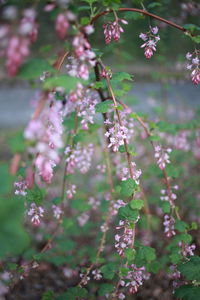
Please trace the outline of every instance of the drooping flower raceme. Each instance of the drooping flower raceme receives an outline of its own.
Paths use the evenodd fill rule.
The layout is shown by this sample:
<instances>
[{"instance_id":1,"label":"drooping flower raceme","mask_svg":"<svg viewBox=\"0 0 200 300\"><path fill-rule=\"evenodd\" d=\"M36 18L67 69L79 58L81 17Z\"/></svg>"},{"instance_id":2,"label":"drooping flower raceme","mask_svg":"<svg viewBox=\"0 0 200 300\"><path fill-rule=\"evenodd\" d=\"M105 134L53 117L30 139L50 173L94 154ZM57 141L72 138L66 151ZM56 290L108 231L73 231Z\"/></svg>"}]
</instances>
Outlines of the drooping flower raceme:
<instances>
[{"instance_id":1,"label":"drooping flower raceme","mask_svg":"<svg viewBox=\"0 0 200 300\"><path fill-rule=\"evenodd\" d=\"M150 276L150 275L146 270L144 266L140 267L138 267L134 264L128 266L128 272L127 276L126 276L120 280L120 286L123 287L127 287L130 294L135 294L140 286L143 285L144 280L148 280ZM122 293L121 293L118 295L118 299L124 299L126 298L122 296L126 296Z\"/></svg>"},{"instance_id":2,"label":"drooping flower raceme","mask_svg":"<svg viewBox=\"0 0 200 300\"><path fill-rule=\"evenodd\" d=\"M168 201L170 203L171 207L175 207L174 201L177 199L176 191L179 189L178 185L173 185L175 186L172 186L170 191L169 191L165 189L161 189L161 193L160 200L163 201Z\"/></svg>"},{"instance_id":3,"label":"drooping flower raceme","mask_svg":"<svg viewBox=\"0 0 200 300\"><path fill-rule=\"evenodd\" d=\"M98 102L98 96L96 91L91 91L91 89L85 88L84 88L82 84L78 83L77 85L77 89L72 91L66 98L67 102L65 106L64 115L68 115L70 113L74 111L78 111L77 115L82 118L81 122L81 126L83 130L88 130L89 128L89 124L94 124L95 107Z\"/></svg>"},{"instance_id":4,"label":"drooping flower raceme","mask_svg":"<svg viewBox=\"0 0 200 300\"><path fill-rule=\"evenodd\" d=\"M56 18L55 28L56 32L61 39L64 39L66 37L68 29L70 25L68 18L67 19L67 14L65 13L59 13Z\"/></svg>"},{"instance_id":5,"label":"drooping flower raceme","mask_svg":"<svg viewBox=\"0 0 200 300\"><path fill-rule=\"evenodd\" d=\"M116 41L118 41L120 38L120 34L124 32L123 28L122 27L119 23L120 21L123 24L127 25L129 23L126 20L117 18L116 19L114 22L109 22L103 25L105 38L105 43L108 44L111 42L112 38Z\"/></svg>"},{"instance_id":6,"label":"drooping flower raceme","mask_svg":"<svg viewBox=\"0 0 200 300\"><path fill-rule=\"evenodd\" d=\"M65 150L65 154L69 154L66 160L67 164L67 173L69 174L73 174L75 171L75 169L79 170L79 172L83 174L87 173L90 168L93 155L94 151L94 147L93 144L89 144L86 146L81 146L80 142L79 144L78 142L77 144L73 150L68 146Z\"/></svg>"},{"instance_id":7,"label":"drooping flower raceme","mask_svg":"<svg viewBox=\"0 0 200 300\"><path fill-rule=\"evenodd\" d=\"M124 256L124 250L131 246L132 243L134 238L134 229L130 227L130 225L128 221L119 220L119 224L116 228L117 230L121 230L123 232L121 233L117 233L115 236L115 248L116 248L118 253L120 256ZM139 218L134 222L136 223L139 219Z\"/></svg>"},{"instance_id":8,"label":"drooping flower raceme","mask_svg":"<svg viewBox=\"0 0 200 300\"><path fill-rule=\"evenodd\" d=\"M51 182L53 175L53 169L60 160L58 150L63 146L62 135L63 130L62 123L63 122L62 115L62 105L59 101L55 101L53 95L49 93L49 97L47 101L47 105L37 120L31 120L25 130L24 134L25 138L34 142L35 143L34 147L29 147L29 152L36 155L35 162L36 169L37 169L39 174L47 184Z\"/></svg>"},{"instance_id":9,"label":"drooping flower raceme","mask_svg":"<svg viewBox=\"0 0 200 300\"><path fill-rule=\"evenodd\" d=\"M38 30L38 25L36 21L36 13L34 9L24 9L22 18L14 33L9 25L0 25L0 37L2 49L1 54L6 56L6 64L7 72L9 76L15 76L19 68L24 61L25 58L29 55L30 51L30 47L31 43L35 42L37 38Z\"/></svg>"},{"instance_id":10,"label":"drooping flower raceme","mask_svg":"<svg viewBox=\"0 0 200 300\"><path fill-rule=\"evenodd\" d=\"M166 165L170 163L169 157L169 153L171 153L172 149L170 148L165 149L167 150L160 148L162 147L158 145L154 147L155 151L155 157L157 161L157 163L159 167L161 170L165 169Z\"/></svg>"},{"instance_id":11,"label":"drooping flower raceme","mask_svg":"<svg viewBox=\"0 0 200 300\"><path fill-rule=\"evenodd\" d=\"M111 147L114 152L117 152L120 146L123 145L124 145L124 139L126 139L128 134L128 130L125 126L121 126L117 123L115 123L112 127L108 129L108 130L105 134L106 137L109 137L109 140L110 142L108 146L109 148Z\"/></svg>"},{"instance_id":12,"label":"drooping flower raceme","mask_svg":"<svg viewBox=\"0 0 200 300\"><path fill-rule=\"evenodd\" d=\"M27 194L26 189L27 191L28 185L26 180L21 180L19 181L14 182L15 191L15 195L19 195L26 196Z\"/></svg>"},{"instance_id":13,"label":"drooping flower raceme","mask_svg":"<svg viewBox=\"0 0 200 300\"><path fill-rule=\"evenodd\" d=\"M91 46L89 42L86 38L85 35L91 34L94 31L90 30L92 29L88 30L88 26L84 27L84 32L78 32L76 36L74 38L72 42L73 48L74 48L73 55L68 58L69 62L66 66L69 75L75 77L81 78L85 80L89 79L89 68L94 66L96 62L95 56L96 57L95 53L92 51Z\"/></svg>"},{"instance_id":14,"label":"drooping flower raceme","mask_svg":"<svg viewBox=\"0 0 200 300\"><path fill-rule=\"evenodd\" d=\"M59 206L57 205L52 205L53 214L56 219L60 219L60 215L61 216L63 212Z\"/></svg>"},{"instance_id":15,"label":"drooping flower raceme","mask_svg":"<svg viewBox=\"0 0 200 300\"><path fill-rule=\"evenodd\" d=\"M175 235L176 234L174 228L175 223L175 219L173 217L166 214L164 217L164 221L163 224L165 229L164 230L164 231L166 235L166 237L170 238L171 237Z\"/></svg>"},{"instance_id":16,"label":"drooping flower raceme","mask_svg":"<svg viewBox=\"0 0 200 300\"><path fill-rule=\"evenodd\" d=\"M74 194L76 193L76 185L72 184L71 183L67 189L66 194L67 192L67 197L68 199L72 199Z\"/></svg>"},{"instance_id":17,"label":"drooping flower raceme","mask_svg":"<svg viewBox=\"0 0 200 300\"><path fill-rule=\"evenodd\" d=\"M141 33L139 36L145 43L141 45L141 48L144 48L144 54L147 59L150 59L155 51L156 51L156 47L157 43L160 39L159 35L157 35L158 31L158 27L157 26L153 27L150 26L150 31L149 31L146 33Z\"/></svg>"},{"instance_id":18,"label":"drooping flower raceme","mask_svg":"<svg viewBox=\"0 0 200 300\"><path fill-rule=\"evenodd\" d=\"M191 73L191 77L192 81L195 85L199 84L200 80L200 50L196 50L192 53L188 52L186 55L186 59L190 61L189 62L187 65L187 69L192 71Z\"/></svg>"},{"instance_id":19,"label":"drooping flower raceme","mask_svg":"<svg viewBox=\"0 0 200 300\"><path fill-rule=\"evenodd\" d=\"M31 218L31 222L36 226L40 225L41 219L44 215L44 210L41 206L37 206L35 203L31 203L31 206L27 213Z\"/></svg>"}]
</instances>

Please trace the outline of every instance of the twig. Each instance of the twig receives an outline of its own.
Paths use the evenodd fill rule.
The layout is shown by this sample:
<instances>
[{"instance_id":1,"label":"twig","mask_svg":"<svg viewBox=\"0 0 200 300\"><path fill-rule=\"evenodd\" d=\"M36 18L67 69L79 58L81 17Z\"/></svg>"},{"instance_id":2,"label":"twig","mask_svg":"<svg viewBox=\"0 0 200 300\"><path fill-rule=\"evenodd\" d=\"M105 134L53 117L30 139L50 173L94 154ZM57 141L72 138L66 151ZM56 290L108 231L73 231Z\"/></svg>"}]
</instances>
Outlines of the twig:
<instances>
[{"instance_id":1,"label":"twig","mask_svg":"<svg viewBox=\"0 0 200 300\"><path fill-rule=\"evenodd\" d=\"M173 22L161 17L151 13L143 9L131 8L120 8L116 11L120 12L124 12L128 11L133 12L137 12L151 17L169 25L190 35L193 35L190 32L183 27ZM90 22L92 24L96 22L100 17L109 13L112 13L113 11L112 9L108 9L108 10L101 12L92 18Z\"/></svg>"}]
</instances>

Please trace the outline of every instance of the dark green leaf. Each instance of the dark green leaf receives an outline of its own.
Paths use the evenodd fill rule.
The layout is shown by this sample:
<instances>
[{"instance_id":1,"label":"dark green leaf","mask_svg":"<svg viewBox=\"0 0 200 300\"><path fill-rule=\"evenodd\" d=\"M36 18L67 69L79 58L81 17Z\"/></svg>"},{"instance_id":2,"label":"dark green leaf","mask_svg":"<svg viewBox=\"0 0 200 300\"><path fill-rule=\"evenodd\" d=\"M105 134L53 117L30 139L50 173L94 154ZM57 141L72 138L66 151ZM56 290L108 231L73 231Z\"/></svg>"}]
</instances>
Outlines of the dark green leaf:
<instances>
[{"instance_id":1,"label":"dark green leaf","mask_svg":"<svg viewBox=\"0 0 200 300\"><path fill-rule=\"evenodd\" d=\"M183 221L179 220L176 220L175 225L175 229L179 231L180 232L185 232L187 230L188 226L188 224Z\"/></svg>"},{"instance_id":2,"label":"dark green leaf","mask_svg":"<svg viewBox=\"0 0 200 300\"><path fill-rule=\"evenodd\" d=\"M121 195L124 197L128 196L126 197L128 197L132 195L133 194L136 187L136 185L135 181L131 178L128 179L123 181L122 181L120 185L121 187Z\"/></svg>"},{"instance_id":3,"label":"dark green leaf","mask_svg":"<svg viewBox=\"0 0 200 300\"><path fill-rule=\"evenodd\" d=\"M135 200L131 200L130 205L131 208L134 209L140 210L144 205L144 201L140 199L133 199Z\"/></svg>"},{"instance_id":4,"label":"dark green leaf","mask_svg":"<svg viewBox=\"0 0 200 300\"><path fill-rule=\"evenodd\" d=\"M51 77L46 79L43 85L44 89L48 90L51 89L58 87L62 87L65 88L65 91L68 92L76 88L77 83L81 81L80 79L66 75L56 75L58 76Z\"/></svg>"},{"instance_id":5,"label":"dark green leaf","mask_svg":"<svg viewBox=\"0 0 200 300\"><path fill-rule=\"evenodd\" d=\"M122 72L116 72L118 73L114 73L112 77L112 80L119 81L127 80L132 81L133 79L132 80L132 75L128 74L130 73Z\"/></svg>"},{"instance_id":6,"label":"dark green leaf","mask_svg":"<svg viewBox=\"0 0 200 300\"><path fill-rule=\"evenodd\" d=\"M66 300L68 299L73 300L77 300L77 298L80 299L78 298L83 298L87 297L88 293L86 289L85 288L75 287L71 287L73 288L69 288L67 292L63 294L56 298L56 300Z\"/></svg>"},{"instance_id":7,"label":"dark green leaf","mask_svg":"<svg viewBox=\"0 0 200 300\"><path fill-rule=\"evenodd\" d=\"M103 277L106 279L111 279L109 280L113 279L114 276L116 271L117 265L114 263L109 263L101 267L101 269L100 269L103 274Z\"/></svg>"},{"instance_id":8,"label":"dark green leaf","mask_svg":"<svg viewBox=\"0 0 200 300\"><path fill-rule=\"evenodd\" d=\"M125 205L127 206L121 207L119 209L118 214L120 219L122 220L126 220L134 222L138 219L139 213L139 211L138 210L134 210L130 208L129 204Z\"/></svg>"},{"instance_id":9,"label":"dark green leaf","mask_svg":"<svg viewBox=\"0 0 200 300\"><path fill-rule=\"evenodd\" d=\"M187 300L196 300L200 299L200 287L198 286L187 285L183 285L175 290L175 297L180 299Z\"/></svg>"},{"instance_id":10,"label":"dark green leaf","mask_svg":"<svg viewBox=\"0 0 200 300\"><path fill-rule=\"evenodd\" d=\"M100 288L98 290L98 295L101 296L106 296L104 295L111 293L114 289L114 285L112 284L107 283L100 285Z\"/></svg>"},{"instance_id":11,"label":"dark green leaf","mask_svg":"<svg viewBox=\"0 0 200 300\"><path fill-rule=\"evenodd\" d=\"M104 113L108 112L109 109L111 109L111 104L113 104L113 101L111 100L106 100L106 101L99 103L95 106L95 109L97 113Z\"/></svg>"},{"instance_id":12,"label":"dark green leaf","mask_svg":"<svg viewBox=\"0 0 200 300\"><path fill-rule=\"evenodd\" d=\"M56 71L46 60L42 59L33 58L22 65L18 73L18 75L19 77L27 80L28 79L35 79L40 77L43 73L47 71L53 73Z\"/></svg>"},{"instance_id":13,"label":"dark green leaf","mask_svg":"<svg viewBox=\"0 0 200 300\"><path fill-rule=\"evenodd\" d=\"M200 257L198 256L194 256L190 258L190 260L184 263L182 263L178 265L178 269L181 273L182 275L186 277L187 280L195 280L200 281Z\"/></svg>"}]
</instances>

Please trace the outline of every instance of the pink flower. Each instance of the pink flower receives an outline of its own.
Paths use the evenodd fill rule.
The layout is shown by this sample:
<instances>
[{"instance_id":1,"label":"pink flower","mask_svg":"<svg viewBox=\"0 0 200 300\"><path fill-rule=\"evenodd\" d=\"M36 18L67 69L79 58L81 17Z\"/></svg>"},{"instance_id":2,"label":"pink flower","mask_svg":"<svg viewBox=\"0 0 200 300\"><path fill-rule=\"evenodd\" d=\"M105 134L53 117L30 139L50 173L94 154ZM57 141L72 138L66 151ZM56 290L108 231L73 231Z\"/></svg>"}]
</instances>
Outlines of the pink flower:
<instances>
[{"instance_id":1,"label":"pink flower","mask_svg":"<svg viewBox=\"0 0 200 300\"><path fill-rule=\"evenodd\" d=\"M142 33L138 36L145 42L141 47L142 48L144 48L144 54L147 59L150 59L155 51L156 51L156 45L157 43L160 39L159 35L156 36L156 35L158 32L158 28L157 26L153 27L150 26L150 31L146 33Z\"/></svg>"},{"instance_id":2,"label":"pink flower","mask_svg":"<svg viewBox=\"0 0 200 300\"><path fill-rule=\"evenodd\" d=\"M43 215L44 213L44 209L40 206L36 206L36 204L35 203L31 203L31 207L28 212L28 216L31 216L31 222L36 226L40 225L41 220L39 219L41 218L45 215Z\"/></svg>"},{"instance_id":3,"label":"pink flower","mask_svg":"<svg viewBox=\"0 0 200 300\"><path fill-rule=\"evenodd\" d=\"M76 193L76 185L72 184L70 184L66 192L67 193L67 197L68 199L72 199L74 194Z\"/></svg>"},{"instance_id":4,"label":"pink flower","mask_svg":"<svg viewBox=\"0 0 200 300\"><path fill-rule=\"evenodd\" d=\"M120 21L123 24L128 24L128 22L126 20L117 18L114 22L109 22L103 25L105 38L105 43L107 44L111 42L112 38L116 41L118 41L120 38L120 34L125 31L123 29L119 24Z\"/></svg>"},{"instance_id":5,"label":"pink flower","mask_svg":"<svg viewBox=\"0 0 200 300\"><path fill-rule=\"evenodd\" d=\"M61 39L64 39L66 37L68 29L70 25L67 18L66 14L62 13L59 13L56 19L55 28L58 35Z\"/></svg>"},{"instance_id":6,"label":"pink flower","mask_svg":"<svg viewBox=\"0 0 200 300\"><path fill-rule=\"evenodd\" d=\"M186 59L190 61L190 62L186 67L187 69L192 71L191 74L191 78L192 82L196 85L199 84L200 80L200 50L196 50L192 53L188 52L186 55Z\"/></svg>"}]
</instances>

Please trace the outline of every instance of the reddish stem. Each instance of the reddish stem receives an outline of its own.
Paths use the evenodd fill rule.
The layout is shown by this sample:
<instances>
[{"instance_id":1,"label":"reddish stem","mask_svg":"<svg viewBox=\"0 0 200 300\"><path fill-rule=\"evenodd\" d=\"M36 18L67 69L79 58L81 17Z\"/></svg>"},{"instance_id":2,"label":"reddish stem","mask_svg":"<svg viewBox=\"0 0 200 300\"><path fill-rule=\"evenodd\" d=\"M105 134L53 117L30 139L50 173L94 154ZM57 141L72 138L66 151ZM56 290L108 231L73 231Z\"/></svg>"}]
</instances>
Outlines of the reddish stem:
<instances>
[{"instance_id":1,"label":"reddish stem","mask_svg":"<svg viewBox=\"0 0 200 300\"><path fill-rule=\"evenodd\" d=\"M145 10L134 8L119 8L118 11L121 12L127 12L125 11L135 12L142 13L140 14L146 15L158 20L171 26L186 33L192 34L183 27L173 22L161 17L151 13ZM114 10L111 9L101 12L92 18L90 22L91 24L95 23L97 19L104 15L109 13L113 13L113 11Z\"/></svg>"}]
</instances>

